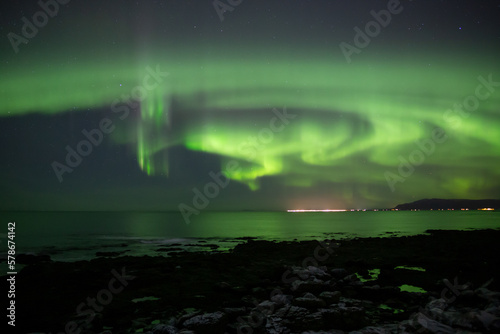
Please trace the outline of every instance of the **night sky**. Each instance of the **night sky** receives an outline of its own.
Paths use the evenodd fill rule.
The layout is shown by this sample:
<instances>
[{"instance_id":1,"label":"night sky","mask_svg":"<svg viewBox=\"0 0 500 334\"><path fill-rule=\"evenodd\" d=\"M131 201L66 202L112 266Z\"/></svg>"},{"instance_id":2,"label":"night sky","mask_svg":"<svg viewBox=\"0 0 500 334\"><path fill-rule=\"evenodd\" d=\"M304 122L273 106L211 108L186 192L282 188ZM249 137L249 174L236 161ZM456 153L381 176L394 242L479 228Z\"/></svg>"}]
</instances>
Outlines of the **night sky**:
<instances>
[{"instance_id":1,"label":"night sky","mask_svg":"<svg viewBox=\"0 0 500 334\"><path fill-rule=\"evenodd\" d=\"M423 198L500 198L500 1L387 1L293 0L150 1L44 0L40 1L2 1L0 57L0 157L0 210L178 210L180 205L197 210L243 210L332 209L389 207Z\"/></svg>"}]
</instances>

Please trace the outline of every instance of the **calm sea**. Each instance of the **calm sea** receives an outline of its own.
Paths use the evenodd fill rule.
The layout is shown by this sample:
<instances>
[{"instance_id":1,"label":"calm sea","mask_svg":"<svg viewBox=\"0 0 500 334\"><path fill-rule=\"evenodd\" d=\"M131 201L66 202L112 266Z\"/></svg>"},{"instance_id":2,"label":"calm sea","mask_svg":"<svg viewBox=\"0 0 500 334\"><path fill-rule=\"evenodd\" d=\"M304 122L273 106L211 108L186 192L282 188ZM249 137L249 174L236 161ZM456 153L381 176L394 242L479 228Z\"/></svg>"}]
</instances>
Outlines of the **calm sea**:
<instances>
[{"instance_id":1,"label":"calm sea","mask_svg":"<svg viewBox=\"0 0 500 334\"><path fill-rule=\"evenodd\" d=\"M2 258L6 258L7 226L8 221L16 221L16 253L40 253L50 255L54 260L71 261L93 258L97 251L121 252L125 255L158 255L157 249L174 245L185 250L198 250L209 249L203 244L217 244L220 250L227 250L242 241L236 238L251 237L268 240L294 240L357 237L367 237L420 234L429 229L473 229L500 228L500 212L470 211L423 211L409 212L377 211L355 212L312 213L262 212L203 212L197 216L192 216L191 224L186 224L179 212L151 212L147 213L129 212L1 212L3 226L0 231L2 250Z\"/></svg>"}]
</instances>

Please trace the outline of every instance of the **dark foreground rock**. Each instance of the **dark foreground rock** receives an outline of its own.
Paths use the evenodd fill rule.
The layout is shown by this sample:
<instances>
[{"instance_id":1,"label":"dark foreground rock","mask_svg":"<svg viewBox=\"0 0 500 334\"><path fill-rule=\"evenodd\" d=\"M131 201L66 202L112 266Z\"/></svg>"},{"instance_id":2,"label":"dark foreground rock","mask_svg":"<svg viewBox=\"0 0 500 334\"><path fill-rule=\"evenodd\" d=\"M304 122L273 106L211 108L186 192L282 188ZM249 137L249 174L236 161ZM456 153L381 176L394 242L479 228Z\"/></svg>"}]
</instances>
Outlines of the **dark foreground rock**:
<instances>
[{"instance_id":1,"label":"dark foreground rock","mask_svg":"<svg viewBox=\"0 0 500 334\"><path fill-rule=\"evenodd\" d=\"M16 327L20 332L57 333L143 333L358 333L465 333L469 332L498 333L500 325L499 270L499 230L461 232L453 231L432 231L431 235L393 238L368 238L337 242L333 240L298 242L271 242L249 239L229 253L184 252L173 257L110 257L71 263L36 261L23 268L16 278Z\"/></svg>"}]
</instances>

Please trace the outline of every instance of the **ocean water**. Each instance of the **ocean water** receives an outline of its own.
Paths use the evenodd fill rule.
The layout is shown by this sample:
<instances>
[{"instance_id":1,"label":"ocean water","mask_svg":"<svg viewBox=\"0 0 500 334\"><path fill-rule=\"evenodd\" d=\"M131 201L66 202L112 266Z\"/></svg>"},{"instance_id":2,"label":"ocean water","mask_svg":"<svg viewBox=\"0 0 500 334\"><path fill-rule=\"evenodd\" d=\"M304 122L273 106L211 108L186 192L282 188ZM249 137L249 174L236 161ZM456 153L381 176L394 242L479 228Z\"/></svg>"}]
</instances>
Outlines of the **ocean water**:
<instances>
[{"instance_id":1,"label":"ocean water","mask_svg":"<svg viewBox=\"0 0 500 334\"><path fill-rule=\"evenodd\" d=\"M473 229L500 228L500 213L492 211L367 211L349 212L313 213L262 212L203 212L196 216L192 216L191 223L185 224L180 212L2 212L3 226L0 231L1 256L5 260L7 247L7 223L11 221L16 222L15 236L16 254L26 253L47 254L57 261L71 261L91 259L96 256L96 252L124 252L123 255L165 255L165 252L157 252L157 249L174 245L187 251L210 250L202 245L215 244L219 246L218 250L227 250L244 240L238 238L253 237L266 240L299 240L337 238L368 237L423 234L427 229L457 229L462 230Z\"/></svg>"}]
</instances>

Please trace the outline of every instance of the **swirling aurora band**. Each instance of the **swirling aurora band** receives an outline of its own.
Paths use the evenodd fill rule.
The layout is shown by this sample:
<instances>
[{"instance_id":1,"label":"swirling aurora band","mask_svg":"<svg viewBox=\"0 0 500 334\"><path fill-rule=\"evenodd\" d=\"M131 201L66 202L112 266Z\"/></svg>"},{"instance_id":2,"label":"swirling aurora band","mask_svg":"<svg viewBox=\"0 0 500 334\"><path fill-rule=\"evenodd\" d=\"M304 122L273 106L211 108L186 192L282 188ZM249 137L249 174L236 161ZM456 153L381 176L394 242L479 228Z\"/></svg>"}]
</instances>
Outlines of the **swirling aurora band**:
<instances>
[{"instance_id":1,"label":"swirling aurora band","mask_svg":"<svg viewBox=\"0 0 500 334\"><path fill-rule=\"evenodd\" d=\"M500 122L498 115L500 104L498 64L496 60L485 61L469 57L454 58L441 56L419 62L418 57L387 61L385 56L351 64L320 55L295 52L292 56L269 52L265 56L255 57L230 52L201 58L179 52L173 55L156 57L140 64L125 57L117 57L112 63L98 65L93 61L41 67L29 66L4 68L4 77L0 84L0 115L4 117L32 113L55 114L74 109L124 107L128 96L145 79L147 65L169 73L155 89L149 90L138 106L140 117L128 117L121 126L118 117L113 118L117 129L110 135L116 144L134 144L140 168L149 175L168 175L168 159L166 153L170 147L182 145L191 150L221 155L221 169L229 160L239 161L239 170L225 173L230 178L246 184L254 190L259 188L259 180L273 175L286 185L305 187L327 181L336 184L351 182L362 184L366 196L370 197L369 188L387 187L384 171L398 172L399 156L406 157L417 148L416 141L429 139L434 128L443 128L450 139L425 159L426 173L416 173L413 182L419 186L411 192L416 196L425 196L428 189L434 188L442 197L479 196L483 188L492 189L499 187L498 155L500 151ZM492 81L494 90L484 99L468 115L454 111L446 112L475 92L479 77ZM273 109L283 110L284 106L289 114L297 115L281 131L272 133L272 138L252 144L273 117Z\"/></svg>"}]
</instances>

